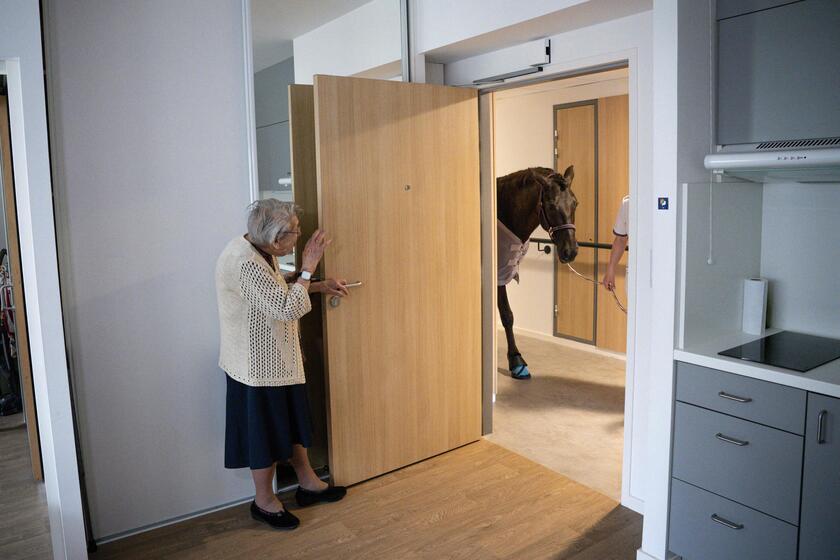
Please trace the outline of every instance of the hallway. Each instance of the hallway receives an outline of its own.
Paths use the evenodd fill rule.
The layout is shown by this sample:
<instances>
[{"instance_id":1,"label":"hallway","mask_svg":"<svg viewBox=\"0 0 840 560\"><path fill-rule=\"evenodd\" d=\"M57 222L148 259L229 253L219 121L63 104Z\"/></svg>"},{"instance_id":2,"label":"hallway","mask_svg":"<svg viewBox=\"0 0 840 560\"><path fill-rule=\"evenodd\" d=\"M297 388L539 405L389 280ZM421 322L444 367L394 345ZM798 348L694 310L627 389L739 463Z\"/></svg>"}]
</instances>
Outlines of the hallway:
<instances>
[{"instance_id":1,"label":"hallway","mask_svg":"<svg viewBox=\"0 0 840 560\"><path fill-rule=\"evenodd\" d=\"M625 362L604 352L581 350L561 342L555 343L528 336L517 334L517 343L533 375L529 381L512 380L506 368L506 345L503 331L498 338L498 392L494 411L493 432L488 439L618 501L621 497L621 478L624 422Z\"/></svg>"}]
</instances>

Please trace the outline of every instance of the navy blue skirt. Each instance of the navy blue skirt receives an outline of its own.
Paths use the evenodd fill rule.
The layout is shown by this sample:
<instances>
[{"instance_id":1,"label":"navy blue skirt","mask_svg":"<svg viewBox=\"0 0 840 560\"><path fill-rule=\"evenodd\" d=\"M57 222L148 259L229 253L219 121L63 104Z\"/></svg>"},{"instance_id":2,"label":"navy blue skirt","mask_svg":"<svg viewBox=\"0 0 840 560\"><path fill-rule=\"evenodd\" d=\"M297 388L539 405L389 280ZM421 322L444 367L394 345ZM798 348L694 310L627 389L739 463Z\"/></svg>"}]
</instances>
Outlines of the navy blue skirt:
<instances>
[{"instance_id":1,"label":"navy blue skirt","mask_svg":"<svg viewBox=\"0 0 840 560\"><path fill-rule=\"evenodd\" d=\"M279 461L285 461L291 457L294 443L310 448L313 433L306 386L302 384L284 386L254 387L243 384L226 375L227 381L225 447L225 467L259 469L269 467Z\"/></svg>"}]
</instances>

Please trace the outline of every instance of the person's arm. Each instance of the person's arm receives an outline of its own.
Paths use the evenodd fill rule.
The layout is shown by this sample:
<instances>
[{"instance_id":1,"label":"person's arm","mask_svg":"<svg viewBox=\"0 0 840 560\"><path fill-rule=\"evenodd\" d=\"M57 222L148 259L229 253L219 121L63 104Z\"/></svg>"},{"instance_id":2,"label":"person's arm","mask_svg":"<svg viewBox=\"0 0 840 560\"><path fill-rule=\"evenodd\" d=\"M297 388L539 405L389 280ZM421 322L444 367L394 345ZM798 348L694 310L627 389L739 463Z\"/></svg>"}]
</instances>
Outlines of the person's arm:
<instances>
[{"instance_id":1,"label":"person's arm","mask_svg":"<svg viewBox=\"0 0 840 560\"><path fill-rule=\"evenodd\" d=\"M295 284L287 288L279 281L264 267L252 261L246 261L241 265L239 282L242 295L250 306L259 310L273 319L286 322L297 320L311 310L311 303L307 294L306 287Z\"/></svg>"},{"instance_id":2,"label":"person's arm","mask_svg":"<svg viewBox=\"0 0 840 560\"><path fill-rule=\"evenodd\" d=\"M609 290L611 291L615 289L615 274L616 268L622 257L628 243L628 236L624 236L616 235L613 242L609 261L606 272L602 281L603 285Z\"/></svg>"},{"instance_id":3,"label":"person's arm","mask_svg":"<svg viewBox=\"0 0 840 560\"><path fill-rule=\"evenodd\" d=\"M349 291L346 286L347 280L330 278L325 280L310 283L309 293L322 293L326 295L335 295L340 297L349 296Z\"/></svg>"}]
</instances>

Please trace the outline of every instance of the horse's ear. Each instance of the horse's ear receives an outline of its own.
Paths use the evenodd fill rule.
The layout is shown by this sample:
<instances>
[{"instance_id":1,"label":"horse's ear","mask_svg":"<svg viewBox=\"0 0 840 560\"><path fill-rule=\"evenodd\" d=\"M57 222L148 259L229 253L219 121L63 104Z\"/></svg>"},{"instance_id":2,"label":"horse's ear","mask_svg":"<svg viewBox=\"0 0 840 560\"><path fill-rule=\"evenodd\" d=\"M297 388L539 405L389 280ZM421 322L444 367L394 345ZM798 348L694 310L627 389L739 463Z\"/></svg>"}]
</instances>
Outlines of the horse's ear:
<instances>
[{"instance_id":1,"label":"horse's ear","mask_svg":"<svg viewBox=\"0 0 840 560\"><path fill-rule=\"evenodd\" d=\"M564 173L564 179L569 183L573 180L574 176L574 166L572 165L568 167L567 168Z\"/></svg>"}]
</instances>

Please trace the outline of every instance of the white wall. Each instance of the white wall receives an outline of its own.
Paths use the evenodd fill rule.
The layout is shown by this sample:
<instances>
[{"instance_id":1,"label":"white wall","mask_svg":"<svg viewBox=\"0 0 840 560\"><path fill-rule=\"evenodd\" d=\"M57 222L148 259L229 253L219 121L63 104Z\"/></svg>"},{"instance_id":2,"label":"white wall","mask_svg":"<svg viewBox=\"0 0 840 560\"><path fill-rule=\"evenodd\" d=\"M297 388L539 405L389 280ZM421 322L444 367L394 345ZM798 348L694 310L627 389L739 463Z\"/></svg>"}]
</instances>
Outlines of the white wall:
<instances>
[{"instance_id":1,"label":"white wall","mask_svg":"<svg viewBox=\"0 0 840 560\"><path fill-rule=\"evenodd\" d=\"M401 25L399 0L374 0L324 25L294 39L295 69L295 82L299 84L312 84L314 74L351 76L382 67L385 74L377 77L388 78L394 75L393 68L401 60Z\"/></svg>"},{"instance_id":2,"label":"white wall","mask_svg":"<svg viewBox=\"0 0 840 560\"><path fill-rule=\"evenodd\" d=\"M250 196L242 3L238 0L179 2L149 0L142 2L51 2L49 83L54 103L51 109L62 244L62 275L84 463L95 538L101 538L248 497L253 492L249 472L223 469L225 378L218 366L218 323L213 275L216 258L230 238L244 231L244 211Z\"/></svg>"},{"instance_id":3,"label":"white wall","mask_svg":"<svg viewBox=\"0 0 840 560\"><path fill-rule=\"evenodd\" d=\"M576 5L584 3L587 0L532 0L511 2L510 0L459 0L455 2L448 0L418 0L413 10L415 33L416 51L422 53L469 39Z\"/></svg>"},{"instance_id":4,"label":"white wall","mask_svg":"<svg viewBox=\"0 0 840 560\"><path fill-rule=\"evenodd\" d=\"M495 170L498 177L529 167L554 167L554 105L628 93L627 69L590 76L560 81L534 87L497 92L494 99L495 158ZM554 335L554 269L557 260L554 252L548 255L537 250L536 243L531 248L521 264L520 284L510 283L507 290L514 315L516 327L549 336ZM533 237L549 238L547 233L539 226Z\"/></svg>"},{"instance_id":5,"label":"white wall","mask_svg":"<svg viewBox=\"0 0 840 560\"><path fill-rule=\"evenodd\" d=\"M761 275L770 281L768 319L770 326L780 328L840 338L840 261L837 257L840 238L837 220L840 215L840 184L765 184L763 188L763 217L761 259Z\"/></svg>"},{"instance_id":6,"label":"white wall","mask_svg":"<svg viewBox=\"0 0 840 560\"><path fill-rule=\"evenodd\" d=\"M652 292L655 296L650 309L650 371L648 397L647 452L645 489L646 495L643 540L639 558L664 560L668 557L667 544L668 501L670 482L671 429L673 415L674 373L673 350L676 342L678 293L676 289L678 278L677 254L678 240L678 210L685 201L679 198L679 183L700 181L709 178L702 169L702 159L710 140L709 90L712 86L709 73L710 39L710 0L654 0L653 19L653 84L654 108L653 115L653 195L670 199L670 210L653 210L652 277Z\"/></svg>"},{"instance_id":7,"label":"white wall","mask_svg":"<svg viewBox=\"0 0 840 560\"><path fill-rule=\"evenodd\" d=\"M676 344L680 347L706 342L710 336L719 337L723 331L739 331L741 327L744 279L759 275L761 267L762 227L762 188L761 184L739 183L690 183L681 194L681 203L685 210L681 251L682 280L685 284L680 304L684 314L682 321L684 331ZM710 226L712 232L710 252ZM710 201L712 210L710 223Z\"/></svg>"},{"instance_id":8,"label":"white wall","mask_svg":"<svg viewBox=\"0 0 840 560\"><path fill-rule=\"evenodd\" d=\"M0 60L4 60L9 83L9 101L17 211L31 358L53 557L60 560L86 558L86 550L69 383L67 372L56 250L44 84L39 3L14 0L0 0Z\"/></svg>"}]
</instances>

